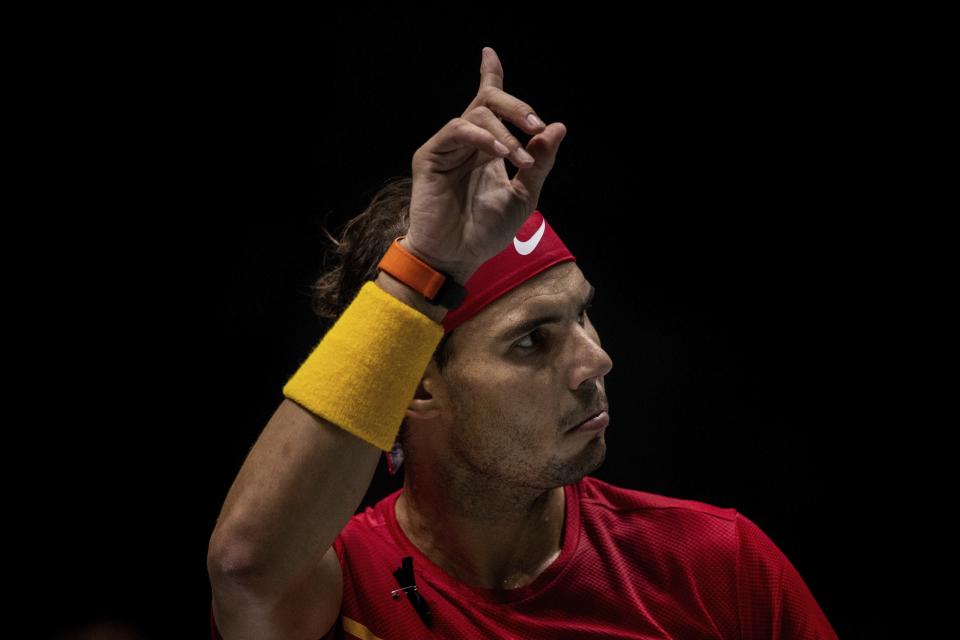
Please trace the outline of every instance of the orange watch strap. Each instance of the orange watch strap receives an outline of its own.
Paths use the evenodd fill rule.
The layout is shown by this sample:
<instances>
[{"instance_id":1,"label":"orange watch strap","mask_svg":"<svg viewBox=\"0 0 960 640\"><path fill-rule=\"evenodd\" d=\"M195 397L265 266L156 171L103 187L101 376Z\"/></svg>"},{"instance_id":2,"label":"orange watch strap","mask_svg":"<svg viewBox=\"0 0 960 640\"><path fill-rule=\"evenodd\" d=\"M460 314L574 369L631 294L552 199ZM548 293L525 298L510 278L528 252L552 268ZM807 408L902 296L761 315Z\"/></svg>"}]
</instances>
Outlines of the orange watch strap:
<instances>
[{"instance_id":1,"label":"orange watch strap","mask_svg":"<svg viewBox=\"0 0 960 640\"><path fill-rule=\"evenodd\" d=\"M378 270L382 270L419 292L428 300L433 300L444 283L446 276L436 270L403 248L398 242L406 236L400 236L394 240L378 265Z\"/></svg>"}]
</instances>

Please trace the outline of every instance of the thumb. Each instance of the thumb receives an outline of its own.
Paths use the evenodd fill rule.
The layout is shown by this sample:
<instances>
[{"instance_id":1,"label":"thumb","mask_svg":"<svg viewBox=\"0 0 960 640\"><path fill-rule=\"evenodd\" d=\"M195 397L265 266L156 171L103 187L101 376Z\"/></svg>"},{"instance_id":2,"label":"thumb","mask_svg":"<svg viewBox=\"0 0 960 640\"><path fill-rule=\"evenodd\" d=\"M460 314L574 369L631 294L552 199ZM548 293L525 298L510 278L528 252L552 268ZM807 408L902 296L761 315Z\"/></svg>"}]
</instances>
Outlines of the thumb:
<instances>
[{"instance_id":1,"label":"thumb","mask_svg":"<svg viewBox=\"0 0 960 640\"><path fill-rule=\"evenodd\" d=\"M548 174L552 170L560 144L567 132L566 126L558 122L549 124L543 131L532 138L526 147L527 152L533 156L535 161L532 166L519 169L511 182L530 195L533 204L538 201L540 192Z\"/></svg>"}]
</instances>

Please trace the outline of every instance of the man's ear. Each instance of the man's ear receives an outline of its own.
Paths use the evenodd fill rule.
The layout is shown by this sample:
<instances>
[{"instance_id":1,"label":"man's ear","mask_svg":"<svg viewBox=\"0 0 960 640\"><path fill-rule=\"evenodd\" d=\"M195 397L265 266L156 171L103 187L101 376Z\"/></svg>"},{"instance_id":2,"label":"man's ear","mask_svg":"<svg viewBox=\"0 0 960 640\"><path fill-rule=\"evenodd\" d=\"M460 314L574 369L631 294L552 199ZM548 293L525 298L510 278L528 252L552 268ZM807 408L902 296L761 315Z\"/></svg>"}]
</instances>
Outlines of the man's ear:
<instances>
[{"instance_id":1,"label":"man's ear","mask_svg":"<svg viewBox=\"0 0 960 640\"><path fill-rule=\"evenodd\" d=\"M405 413L406 417L421 420L436 418L440 412L439 400L435 394L436 387L440 379L434 362L431 361L419 384L414 397L411 401Z\"/></svg>"}]
</instances>

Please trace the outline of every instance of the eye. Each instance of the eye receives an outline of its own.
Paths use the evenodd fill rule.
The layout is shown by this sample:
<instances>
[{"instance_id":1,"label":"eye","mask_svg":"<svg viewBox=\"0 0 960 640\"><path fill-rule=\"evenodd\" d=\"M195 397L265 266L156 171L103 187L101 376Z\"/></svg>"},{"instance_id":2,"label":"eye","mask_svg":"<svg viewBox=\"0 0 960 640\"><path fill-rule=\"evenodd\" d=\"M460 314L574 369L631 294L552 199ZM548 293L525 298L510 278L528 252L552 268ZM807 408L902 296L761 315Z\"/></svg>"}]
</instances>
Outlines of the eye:
<instances>
[{"instance_id":1,"label":"eye","mask_svg":"<svg viewBox=\"0 0 960 640\"><path fill-rule=\"evenodd\" d=\"M524 350L532 350L538 347L545 339L543 330L538 328L520 339L514 346L519 349ZM589 311L592 307L592 302L586 305L581 313L581 318L585 320L587 311ZM528 345L520 344L529 339L532 343Z\"/></svg>"},{"instance_id":2,"label":"eye","mask_svg":"<svg viewBox=\"0 0 960 640\"><path fill-rule=\"evenodd\" d=\"M530 350L536 348L542 341L542 329L537 329L526 335L519 341L514 346L522 350ZM531 340L533 344L529 345L520 344L527 339Z\"/></svg>"},{"instance_id":3,"label":"eye","mask_svg":"<svg viewBox=\"0 0 960 640\"><path fill-rule=\"evenodd\" d=\"M585 306L581 315L586 315L586 312L592 309L592 301Z\"/></svg>"}]
</instances>

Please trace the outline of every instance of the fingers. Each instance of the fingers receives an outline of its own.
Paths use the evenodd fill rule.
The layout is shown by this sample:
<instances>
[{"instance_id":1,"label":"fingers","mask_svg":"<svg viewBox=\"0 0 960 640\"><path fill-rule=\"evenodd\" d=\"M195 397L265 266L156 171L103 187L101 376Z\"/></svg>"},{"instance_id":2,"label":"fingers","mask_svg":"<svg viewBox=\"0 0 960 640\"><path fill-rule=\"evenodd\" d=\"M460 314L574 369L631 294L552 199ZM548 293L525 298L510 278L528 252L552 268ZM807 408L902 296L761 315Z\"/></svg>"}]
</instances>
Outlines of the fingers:
<instances>
[{"instance_id":1,"label":"fingers","mask_svg":"<svg viewBox=\"0 0 960 640\"><path fill-rule=\"evenodd\" d=\"M463 159L459 151L471 152L478 149L495 157L509 157L512 163L521 170L533 168L540 160L536 153L532 155L502 122L501 117L534 136L527 149L538 149L540 154L549 165L527 174L523 180L542 182L551 168L556 148L567 129L560 123L548 132L548 127L538 118L530 105L503 91L503 70L496 52L490 47L484 47L482 53L480 91L461 116L453 119L439 131L418 152L419 156L429 158L431 162L443 166Z\"/></svg>"},{"instance_id":2,"label":"fingers","mask_svg":"<svg viewBox=\"0 0 960 640\"><path fill-rule=\"evenodd\" d=\"M532 135L540 132L545 128L545 124L537 117L534 109L528 104L503 91L503 71L498 57L493 49L489 47L484 47L481 68L481 78L480 89L477 95L463 113L464 117L474 109L482 106L490 109L499 116ZM532 114L533 118L529 119Z\"/></svg>"},{"instance_id":3,"label":"fingers","mask_svg":"<svg viewBox=\"0 0 960 640\"><path fill-rule=\"evenodd\" d=\"M489 130L504 144L510 149L512 162L519 167L529 166L534 161L524 150L524 146L506 127L499 118L503 118L532 135L542 132L546 127L535 115L534 110L526 103L492 86L478 95L464 113L462 118L475 123ZM535 120L527 119L532 115Z\"/></svg>"},{"instance_id":4,"label":"fingers","mask_svg":"<svg viewBox=\"0 0 960 640\"><path fill-rule=\"evenodd\" d=\"M552 123L544 129L544 132L532 138L527 147L528 152L534 156L536 162L530 166L520 168L512 181L518 189L530 194L531 202L537 202L541 190L547 176L553 167L560 144L567 132L566 126L561 123Z\"/></svg>"},{"instance_id":5,"label":"fingers","mask_svg":"<svg viewBox=\"0 0 960 640\"><path fill-rule=\"evenodd\" d=\"M470 111L462 118L468 121L474 123L492 133L492 135L510 151L509 159L518 167L526 167L534 163L534 158L525 151L524 146L507 128L496 115L493 111L486 107L481 106Z\"/></svg>"},{"instance_id":6,"label":"fingers","mask_svg":"<svg viewBox=\"0 0 960 640\"><path fill-rule=\"evenodd\" d=\"M486 87L491 86L502 90L503 84L503 70L498 57L494 50L490 47L484 47L482 50L482 59L480 71L481 76L480 87L481 92Z\"/></svg>"},{"instance_id":7,"label":"fingers","mask_svg":"<svg viewBox=\"0 0 960 640\"><path fill-rule=\"evenodd\" d=\"M463 153L471 153L475 150L479 150L492 156L501 158L509 155L511 150L500 142L492 132L464 118L453 118L414 154L415 161L419 157L442 169L458 166L463 160Z\"/></svg>"},{"instance_id":8,"label":"fingers","mask_svg":"<svg viewBox=\"0 0 960 640\"><path fill-rule=\"evenodd\" d=\"M477 108L484 107L491 110L499 117L505 119L521 129L531 134L539 133L545 128L545 124L536 114L534 109L527 103L495 87L481 91L464 113L464 117Z\"/></svg>"}]
</instances>

